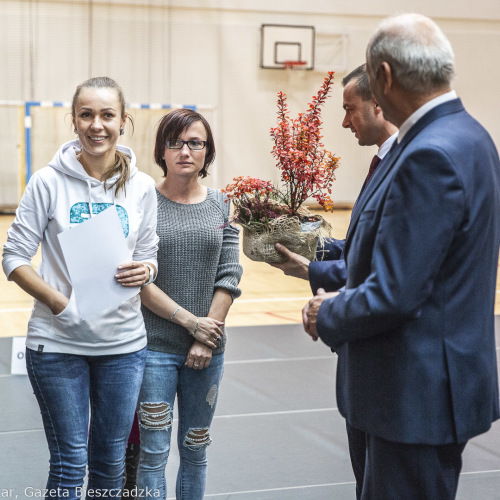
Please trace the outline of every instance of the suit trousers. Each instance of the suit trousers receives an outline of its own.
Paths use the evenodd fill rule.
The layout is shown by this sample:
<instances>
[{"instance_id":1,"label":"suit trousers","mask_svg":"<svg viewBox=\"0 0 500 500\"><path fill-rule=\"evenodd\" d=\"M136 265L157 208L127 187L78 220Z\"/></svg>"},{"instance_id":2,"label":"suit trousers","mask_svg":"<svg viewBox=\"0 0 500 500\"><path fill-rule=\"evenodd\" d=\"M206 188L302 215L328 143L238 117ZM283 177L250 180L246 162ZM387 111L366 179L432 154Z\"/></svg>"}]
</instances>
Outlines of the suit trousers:
<instances>
[{"instance_id":1,"label":"suit trousers","mask_svg":"<svg viewBox=\"0 0 500 500\"><path fill-rule=\"evenodd\" d=\"M366 442L367 438L366 433L353 427L346 421L346 425L349 449L349 453L352 467L356 481L356 499L360 500L363 489L363 482L365 469L367 444Z\"/></svg>"},{"instance_id":2,"label":"suit trousers","mask_svg":"<svg viewBox=\"0 0 500 500\"><path fill-rule=\"evenodd\" d=\"M440 445L407 444L388 441L367 433L366 438L366 463L361 500L451 500L455 499L458 486L459 477L462 466L462 453L467 443Z\"/></svg>"}]
</instances>

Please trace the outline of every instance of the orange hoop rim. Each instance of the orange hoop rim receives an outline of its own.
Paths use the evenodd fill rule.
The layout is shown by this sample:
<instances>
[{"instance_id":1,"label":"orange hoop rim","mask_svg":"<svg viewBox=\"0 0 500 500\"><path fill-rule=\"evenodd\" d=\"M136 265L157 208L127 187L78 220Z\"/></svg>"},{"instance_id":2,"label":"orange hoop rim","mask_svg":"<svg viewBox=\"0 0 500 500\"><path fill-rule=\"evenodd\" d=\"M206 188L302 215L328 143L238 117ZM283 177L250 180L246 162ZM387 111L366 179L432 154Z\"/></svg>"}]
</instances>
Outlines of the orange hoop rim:
<instances>
[{"instance_id":1,"label":"orange hoop rim","mask_svg":"<svg viewBox=\"0 0 500 500\"><path fill-rule=\"evenodd\" d=\"M286 69L304 69L307 63L306 61L289 60L283 62L283 68Z\"/></svg>"}]
</instances>

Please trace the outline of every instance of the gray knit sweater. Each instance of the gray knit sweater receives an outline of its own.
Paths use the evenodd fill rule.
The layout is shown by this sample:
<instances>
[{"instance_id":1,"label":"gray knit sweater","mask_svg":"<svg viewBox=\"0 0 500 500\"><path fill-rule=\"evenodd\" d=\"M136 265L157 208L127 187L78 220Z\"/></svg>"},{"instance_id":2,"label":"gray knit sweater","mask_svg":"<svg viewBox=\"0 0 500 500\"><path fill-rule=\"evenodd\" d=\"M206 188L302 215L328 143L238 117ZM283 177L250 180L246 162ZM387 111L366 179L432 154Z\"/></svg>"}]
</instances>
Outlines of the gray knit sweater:
<instances>
[{"instance_id":1,"label":"gray knit sweater","mask_svg":"<svg viewBox=\"0 0 500 500\"><path fill-rule=\"evenodd\" d=\"M207 198L198 204L182 204L171 201L157 191L158 208L157 233L159 237L157 286L182 307L199 317L207 317L216 287L228 290L234 299L241 294L238 284L243 270L239 262L239 230L231 225L224 226L228 221L230 204L224 202L224 195L219 191L209 188ZM174 354L187 355L194 339L185 328L158 316L143 306L142 310L146 327L148 340L148 349ZM224 350L226 338L225 332L218 348L213 350L213 354L221 354Z\"/></svg>"}]
</instances>

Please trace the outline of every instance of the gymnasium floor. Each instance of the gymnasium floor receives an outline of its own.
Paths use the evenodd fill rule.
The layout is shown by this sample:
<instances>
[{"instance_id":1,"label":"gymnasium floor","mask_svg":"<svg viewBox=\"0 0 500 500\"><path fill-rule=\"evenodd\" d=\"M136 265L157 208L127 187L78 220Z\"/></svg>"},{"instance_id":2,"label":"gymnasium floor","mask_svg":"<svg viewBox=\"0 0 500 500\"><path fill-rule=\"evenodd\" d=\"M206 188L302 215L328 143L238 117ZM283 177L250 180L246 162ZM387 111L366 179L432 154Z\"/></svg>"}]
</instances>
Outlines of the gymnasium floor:
<instances>
[{"instance_id":1,"label":"gymnasium floor","mask_svg":"<svg viewBox=\"0 0 500 500\"><path fill-rule=\"evenodd\" d=\"M310 295L307 283L288 277L267 265L251 262L243 257L244 275L242 282L243 296L235 302L227 322L229 340L226 353L225 372L216 415L211 430L213 443L209 450L209 476L205 498L267 500L290 500L355 499L354 481L349 462L344 422L337 410L334 391L336 358L322 342L313 343L300 326L300 310ZM48 454L38 408L26 376L10 374L11 336L24 335L31 301L2 275L0 291L1 330L0 349L0 496L20 499L34 496L45 484L48 466ZM466 448L458 495L458 500L497 500L500 492L500 423L496 423L488 433L472 440ZM329 218L337 235L345 234L349 216L349 211L337 211ZM173 498L178 454L174 445L167 470L169 498ZM0 234L3 238L12 218L2 216L0 220ZM497 317L497 345L500 345L500 317Z\"/></svg>"}]
</instances>

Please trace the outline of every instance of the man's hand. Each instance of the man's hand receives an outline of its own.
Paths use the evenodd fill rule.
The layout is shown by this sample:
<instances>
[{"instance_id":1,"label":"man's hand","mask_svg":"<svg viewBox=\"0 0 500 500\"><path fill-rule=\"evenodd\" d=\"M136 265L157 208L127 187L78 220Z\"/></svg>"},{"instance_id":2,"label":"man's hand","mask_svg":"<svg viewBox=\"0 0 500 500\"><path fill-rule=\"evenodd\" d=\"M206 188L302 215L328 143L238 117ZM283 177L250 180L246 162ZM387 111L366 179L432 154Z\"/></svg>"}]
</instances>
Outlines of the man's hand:
<instances>
[{"instance_id":1,"label":"man's hand","mask_svg":"<svg viewBox=\"0 0 500 500\"><path fill-rule=\"evenodd\" d=\"M287 275L307 280L309 279L309 265L310 261L306 258L289 250L283 245L277 242L275 245L276 250L288 260L283 263L272 263L270 265L283 271L285 275Z\"/></svg>"},{"instance_id":2,"label":"man's hand","mask_svg":"<svg viewBox=\"0 0 500 500\"><path fill-rule=\"evenodd\" d=\"M317 317L319 309L324 300L337 296L339 292L331 292L327 293L321 288L317 290L317 295L311 299L309 301L303 309L302 311L303 325L305 330L311 337L313 341L318 341L317 322Z\"/></svg>"}]
</instances>

